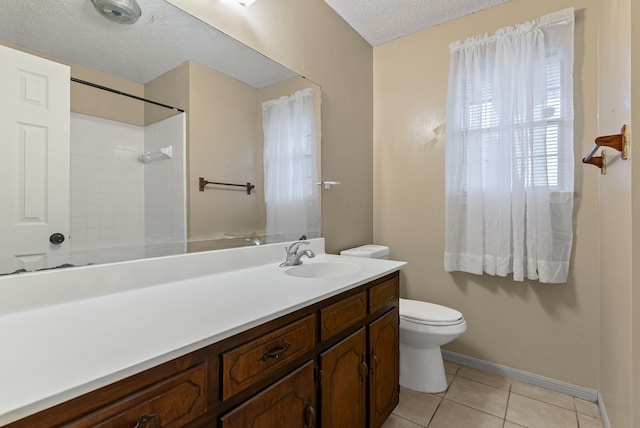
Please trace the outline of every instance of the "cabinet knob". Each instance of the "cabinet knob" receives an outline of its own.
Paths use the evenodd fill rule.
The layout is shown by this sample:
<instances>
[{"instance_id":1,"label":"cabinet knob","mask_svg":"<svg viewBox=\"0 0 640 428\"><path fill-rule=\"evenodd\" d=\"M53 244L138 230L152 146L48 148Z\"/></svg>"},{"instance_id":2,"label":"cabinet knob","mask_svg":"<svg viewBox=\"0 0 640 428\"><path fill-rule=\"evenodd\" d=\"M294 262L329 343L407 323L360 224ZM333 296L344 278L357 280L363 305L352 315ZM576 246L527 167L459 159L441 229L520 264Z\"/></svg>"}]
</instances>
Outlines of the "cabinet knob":
<instances>
[{"instance_id":1,"label":"cabinet knob","mask_svg":"<svg viewBox=\"0 0 640 428\"><path fill-rule=\"evenodd\" d=\"M311 402L312 401L309 401L305 408L304 417L304 423L305 428L311 428L314 426L314 422L316 417L315 410Z\"/></svg>"},{"instance_id":2,"label":"cabinet knob","mask_svg":"<svg viewBox=\"0 0 640 428\"><path fill-rule=\"evenodd\" d=\"M142 428L146 427L153 418L157 416L157 414L153 413L155 414L146 414L139 417L137 421L135 426L132 428Z\"/></svg>"},{"instance_id":3,"label":"cabinet knob","mask_svg":"<svg viewBox=\"0 0 640 428\"><path fill-rule=\"evenodd\" d=\"M363 356L361 360L359 368L359 372L360 376L362 382L365 382L369 371L368 366L365 361Z\"/></svg>"},{"instance_id":4,"label":"cabinet knob","mask_svg":"<svg viewBox=\"0 0 640 428\"><path fill-rule=\"evenodd\" d=\"M372 375L373 375L376 370L378 366L378 361L377 356L376 356L374 351L372 351L371 356L371 367L370 371Z\"/></svg>"}]
</instances>

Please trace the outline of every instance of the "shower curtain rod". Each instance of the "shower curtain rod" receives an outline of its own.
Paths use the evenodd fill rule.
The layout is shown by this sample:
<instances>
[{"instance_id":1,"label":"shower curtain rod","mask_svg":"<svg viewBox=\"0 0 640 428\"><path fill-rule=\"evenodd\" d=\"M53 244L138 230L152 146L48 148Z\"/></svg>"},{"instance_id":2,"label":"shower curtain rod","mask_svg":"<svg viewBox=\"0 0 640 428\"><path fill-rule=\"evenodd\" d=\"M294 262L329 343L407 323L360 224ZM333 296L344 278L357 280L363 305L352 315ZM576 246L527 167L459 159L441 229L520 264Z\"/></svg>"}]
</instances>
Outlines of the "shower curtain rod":
<instances>
[{"instance_id":1,"label":"shower curtain rod","mask_svg":"<svg viewBox=\"0 0 640 428\"><path fill-rule=\"evenodd\" d=\"M71 81L89 86L116 94L121 95L156 105L176 111L181 113L185 112L182 109L150 100L127 93L111 88L86 81L72 77L70 79Z\"/></svg>"}]
</instances>

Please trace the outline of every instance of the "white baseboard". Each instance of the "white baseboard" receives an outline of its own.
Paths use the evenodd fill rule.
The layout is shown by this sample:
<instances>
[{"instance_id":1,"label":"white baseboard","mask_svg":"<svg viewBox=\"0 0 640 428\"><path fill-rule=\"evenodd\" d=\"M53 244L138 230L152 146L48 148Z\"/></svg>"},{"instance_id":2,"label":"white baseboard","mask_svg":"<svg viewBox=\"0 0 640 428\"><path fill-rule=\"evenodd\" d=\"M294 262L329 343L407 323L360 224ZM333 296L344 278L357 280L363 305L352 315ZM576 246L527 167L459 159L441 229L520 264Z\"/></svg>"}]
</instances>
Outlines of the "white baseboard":
<instances>
[{"instance_id":1,"label":"white baseboard","mask_svg":"<svg viewBox=\"0 0 640 428\"><path fill-rule=\"evenodd\" d=\"M605 424L606 414L597 390L579 386L512 368L456 353L444 350L442 350L443 358L450 361L479 369L541 387L593 402L598 403L603 422ZM610 428L608 421L604 426L606 428Z\"/></svg>"}]
</instances>

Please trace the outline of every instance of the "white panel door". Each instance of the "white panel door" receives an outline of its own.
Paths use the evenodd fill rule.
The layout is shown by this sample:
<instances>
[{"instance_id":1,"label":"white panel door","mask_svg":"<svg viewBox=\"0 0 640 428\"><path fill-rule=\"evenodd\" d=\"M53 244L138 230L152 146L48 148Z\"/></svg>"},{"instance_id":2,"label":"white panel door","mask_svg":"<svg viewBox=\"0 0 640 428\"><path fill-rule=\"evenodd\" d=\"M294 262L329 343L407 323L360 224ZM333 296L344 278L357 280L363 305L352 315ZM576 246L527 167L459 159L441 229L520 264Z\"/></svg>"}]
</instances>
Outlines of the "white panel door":
<instances>
[{"instance_id":1,"label":"white panel door","mask_svg":"<svg viewBox=\"0 0 640 428\"><path fill-rule=\"evenodd\" d=\"M0 237L0 273L6 273L8 269L34 269L52 266L66 261L69 233L70 115L70 70L68 66L18 51L0 45ZM50 242L50 236L59 232L65 239L63 243L54 244Z\"/></svg>"}]
</instances>

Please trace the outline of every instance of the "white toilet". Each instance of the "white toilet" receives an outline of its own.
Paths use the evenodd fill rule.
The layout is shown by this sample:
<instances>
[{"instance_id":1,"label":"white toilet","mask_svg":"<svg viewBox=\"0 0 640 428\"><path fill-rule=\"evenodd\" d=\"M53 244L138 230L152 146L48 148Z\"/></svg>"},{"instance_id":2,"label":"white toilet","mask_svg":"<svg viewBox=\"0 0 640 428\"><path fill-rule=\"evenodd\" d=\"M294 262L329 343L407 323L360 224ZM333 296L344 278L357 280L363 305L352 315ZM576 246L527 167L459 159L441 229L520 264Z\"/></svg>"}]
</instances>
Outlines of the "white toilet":
<instances>
[{"instance_id":1,"label":"white toilet","mask_svg":"<svg viewBox=\"0 0 640 428\"><path fill-rule=\"evenodd\" d=\"M466 331L467 327L465 320L459 311L443 306L431 303L400 298L400 385L413 390L432 393L445 391L447 387L443 362L440 346L450 342L458 337Z\"/></svg>"},{"instance_id":2,"label":"white toilet","mask_svg":"<svg viewBox=\"0 0 640 428\"><path fill-rule=\"evenodd\" d=\"M400 298L400 385L413 390L432 393L445 391L447 387L443 362L440 346L450 342L458 337L466 331L467 326L463 316L459 311L443 306L431 303ZM376 258L387 258L389 251L388 247L373 245L364 246L342 251L340 255Z\"/></svg>"}]
</instances>

